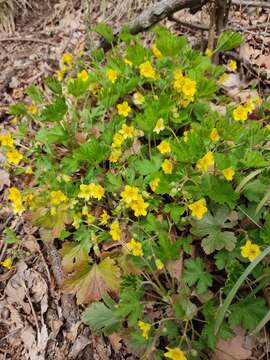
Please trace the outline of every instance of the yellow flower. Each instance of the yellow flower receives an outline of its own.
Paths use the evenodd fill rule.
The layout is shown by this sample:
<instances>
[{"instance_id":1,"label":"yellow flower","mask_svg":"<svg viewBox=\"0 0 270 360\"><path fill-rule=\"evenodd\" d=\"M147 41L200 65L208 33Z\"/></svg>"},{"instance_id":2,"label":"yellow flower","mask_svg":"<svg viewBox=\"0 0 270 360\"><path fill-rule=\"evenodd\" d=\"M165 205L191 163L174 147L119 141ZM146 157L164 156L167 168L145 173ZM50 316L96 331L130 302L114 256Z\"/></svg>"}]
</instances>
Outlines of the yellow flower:
<instances>
[{"instance_id":1,"label":"yellow flower","mask_svg":"<svg viewBox=\"0 0 270 360\"><path fill-rule=\"evenodd\" d=\"M82 208L82 215L88 215L88 206L84 205Z\"/></svg>"},{"instance_id":2,"label":"yellow flower","mask_svg":"<svg viewBox=\"0 0 270 360\"><path fill-rule=\"evenodd\" d=\"M103 210L102 214L101 215L101 223L102 225L106 225L108 222L110 216L108 214L106 210Z\"/></svg>"},{"instance_id":3,"label":"yellow flower","mask_svg":"<svg viewBox=\"0 0 270 360\"><path fill-rule=\"evenodd\" d=\"M88 225L92 224L93 222L94 224L95 218L92 214L87 214L87 216L86 221Z\"/></svg>"},{"instance_id":4,"label":"yellow flower","mask_svg":"<svg viewBox=\"0 0 270 360\"><path fill-rule=\"evenodd\" d=\"M174 80L181 80L183 78L183 74L181 69L177 69L174 74Z\"/></svg>"},{"instance_id":5,"label":"yellow flower","mask_svg":"<svg viewBox=\"0 0 270 360\"><path fill-rule=\"evenodd\" d=\"M37 106L35 105L30 105L29 107L28 105L27 111L32 114L34 115L37 114L38 110Z\"/></svg>"},{"instance_id":6,"label":"yellow flower","mask_svg":"<svg viewBox=\"0 0 270 360\"><path fill-rule=\"evenodd\" d=\"M13 203L12 205L14 214L16 215L16 214L20 215L24 212L25 208L23 206L21 202L16 202L18 203Z\"/></svg>"},{"instance_id":7,"label":"yellow flower","mask_svg":"<svg viewBox=\"0 0 270 360\"><path fill-rule=\"evenodd\" d=\"M151 61L146 61L139 66L140 74L141 75L147 78L149 78L155 80L156 78L156 73L150 62Z\"/></svg>"},{"instance_id":8,"label":"yellow flower","mask_svg":"<svg viewBox=\"0 0 270 360\"><path fill-rule=\"evenodd\" d=\"M25 174L26 174L30 175L33 174L33 170L31 166L29 166L25 168Z\"/></svg>"},{"instance_id":9,"label":"yellow flower","mask_svg":"<svg viewBox=\"0 0 270 360\"><path fill-rule=\"evenodd\" d=\"M153 132L157 133L158 134L165 129L164 122L165 121L161 118L159 119L158 119L154 129L153 128Z\"/></svg>"},{"instance_id":10,"label":"yellow flower","mask_svg":"<svg viewBox=\"0 0 270 360\"><path fill-rule=\"evenodd\" d=\"M23 202L28 206L31 206L33 202L33 194L27 194L29 195L25 195L23 198Z\"/></svg>"},{"instance_id":11,"label":"yellow flower","mask_svg":"<svg viewBox=\"0 0 270 360\"><path fill-rule=\"evenodd\" d=\"M222 172L223 175L227 181L232 181L233 178L235 174L235 171L233 169L229 167L229 168L224 169Z\"/></svg>"},{"instance_id":12,"label":"yellow flower","mask_svg":"<svg viewBox=\"0 0 270 360\"><path fill-rule=\"evenodd\" d=\"M229 69L233 72L235 72L237 69L237 64L235 60L230 59L228 62L228 64L227 64Z\"/></svg>"},{"instance_id":13,"label":"yellow flower","mask_svg":"<svg viewBox=\"0 0 270 360\"><path fill-rule=\"evenodd\" d=\"M200 220L202 219L204 215L208 210L206 206L204 198L199 200L193 203L188 205L188 207L191 211L191 215L195 217Z\"/></svg>"},{"instance_id":14,"label":"yellow flower","mask_svg":"<svg viewBox=\"0 0 270 360\"><path fill-rule=\"evenodd\" d=\"M151 325L142 321L138 321L138 326L139 328L142 332L142 336L146 339L150 338L149 337L149 332L151 328Z\"/></svg>"},{"instance_id":15,"label":"yellow flower","mask_svg":"<svg viewBox=\"0 0 270 360\"><path fill-rule=\"evenodd\" d=\"M238 107L233 110L233 116L234 120L239 121L243 121L247 120L248 116L248 110L244 107L246 106L239 105Z\"/></svg>"},{"instance_id":16,"label":"yellow flower","mask_svg":"<svg viewBox=\"0 0 270 360\"><path fill-rule=\"evenodd\" d=\"M169 143L167 141L163 140L157 147L161 154L171 153L169 152L171 152L171 148Z\"/></svg>"},{"instance_id":17,"label":"yellow flower","mask_svg":"<svg viewBox=\"0 0 270 360\"><path fill-rule=\"evenodd\" d=\"M89 86L89 90L93 95L97 95L101 90L102 89L100 84L96 83L91 83Z\"/></svg>"},{"instance_id":18,"label":"yellow flower","mask_svg":"<svg viewBox=\"0 0 270 360\"><path fill-rule=\"evenodd\" d=\"M9 192L8 199L12 202L21 202L22 198L21 197L21 193L18 188L14 187L10 187L12 188L9 188Z\"/></svg>"},{"instance_id":19,"label":"yellow flower","mask_svg":"<svg viewBox=\"0 0 270 360\"><path fill-rule=\"evenodd\" d=\"M256 244L251 244L253 243L249 240L247 240L245 245L243 246L241 246L241 254L244 258L248 258L251 262L255 260L261 253L260 247Z\"/></svg>"},{"instance_id":20,"label":"yellow flower","mask_svg":"<svg viewBox=\"0 0 270 360\"><path fill-rule=\"evenodd\" d=\"M164 352L164 356L170 359L175 360L187 360L187 359L183 351L182 351L178 348L173 348L167 347L165 348L169 351L165 353Z\"/></svg>"},{"instance_id":21,"label":"yellow flower","mask_svg":"<svg viewBox=\"0 0 270 360\"><path fill-rule=\"evenodd\" d=\"M86 200L87 202L90 198L92 193L92 190L88 185L82 184L80 186L80 191L78 195L79 198L82 198Z\"/></svg>"},{"instance_id":22,"label":"yellow flower","mask_svg":"<svg viewBox=\"0 0 270 360\"><path fill-rule=\"evenodd\" d=\"M124 139L131 138L135 136L135 128L133 126L129 126L125 124L123 124L121 130L120 128L119 132L123 137Z\"/></svg>"},{"instance_id":23,"label":"yellow flower","mask_svg":"<svg viewBox=\"0 0 270 360\"><path fill-rule=\"evenodd\" d=\"M137 201L140 195L139 194L139 189L137 187L133 187L128 185L126 185L124 189L125 190L120 193L122 194L120 194L126 204L131 204L131 202L136 201Z\"/></svg>"},{"instance_id":24,"label":"yellow flower","mask_svg":"<svg viewBox=\"0 0 270 360\"><path fill-rule=\"evenodd\" d=\"M122 153L121 149L114 149L111 153L109 157L109 162L111 163L115 163L119 160L119 156L120 157Z\"/></svg>"},{"instance_id":25,"label":"yellow flower","mask_svg":"<svg viewBox=\"0 0 270 360\"><path fill-rule=\"evenodd\" d=\"M143 252L141 243L134 240L135 239L130 239L132 240L127 244L127 249L133 254L131 255L138 256L143 256Z\"/></svg>"},{"instance_id":26,"label":"yellow flower","mask_svg":"<svg viewBox=\"0 0 270 360\"><path fill-rule=\"evenodd\" d=\"M167 159L165 159L162 164L162 168L165 174L171 174L173 170L173 165L171 161Z\"/></svg>"},{"instance_id":27,"label":"yellow flower","mask_svg":"<svg viewBox=\"0 0 270 360\"><path fill-rule=\"evenodd\" d=\"M126 117L128 116L131 111L131 107L129 105L127 101L125 101L122 103L117 105L118 113L118 114L123 116Z\"/></svg>"},{"instance_id":28,"label":"yellow flower","mask_svg":"<svg viewBox=\"0 0 270 360\"><path fill-rule=\"evenodd\" d=\"M151 47L151 49L154 55L157 59L159 59L163 58L163 56L161 52L157 47L156 44L152 44L154 45Z\"/></svg>"},{"instance_id":29,"label":"yellow flower","mask_svg":"<svg viewBox=\"0 0 270 360\"><path fill-rule=\"evenodd\" d=\"M145 101L145 98L140 92L136 92L135 94L134 92L133 99L134 104L138 106L138 105L142 105Z\"/></svg>"},{"instance_id":30,"label":"yellow flower","mask_svg":"<svg viewBox=\"0 0 270 360\"><path fill-rule=\"evenodd\" d=\"M77 74L78 79L82 81L83 82L84 82L88 81L89 77L89 75L87 71L85 70L83 70Z\"/></svg>"},{"instance_id":31,"label":"yellow flower","mask_svg":"<svg viewBox=\"0 0 270 360\"><path fill-rule=\"evenodd\" d=\"M116 148L121 147L121 146L124 141L125 140L123 135L119 132L115 134L113 138L112 148Z\"/></svg>"},{"instance_id":32,"label":"yellow flower","mask_svg":"<svg viewBox=\"0 0 270 360\"><path fill-rule=\"evenodd\" d=\"M73 55L70 53L64 53L61 59L61 63L62 67L64 65L71 65L71 64L73 61Z\"/></svg>"},{"instance_id":33,"label":"yellow flower","mask_svg":"<svg viewBox=\"0 0 270 360\"><path fill-rule=\"evenodd\" d=\"M0 136L0 140L1 146L13 147L13 143L14 143L13 139L10 133L8 131L8 133L1 135Z\"/></svg>"},{"instance_id":34,"label":"yellow flower","mask_svg":"<svg viewBox=\"0 0 270 360\"><path fill-rule=\"evenodd\" d=\"M65 183L67 183L71 182L72 179L71 176L64 174L63 173L62 178Z\"/></svg>"},{"instance_id":35,"label":"yellow flower","mask_svg":"<svg viewBox=\"0 0 270 360\"><path fill-rule=\"evenodd\" d=\"M64 77L65 73L65 71L63 68L62 70L58 70L56 73L57 79L58 81L62 81Z\"/></svg>"},{"instance_id":36,"label":"yellow flower","mask_svg":"<svg viewBox=\"0 0 270 360\"><path fill-rule=\"evenodd\" d=\"M256 106L262 105L261 104L262 100L261 99L257 94L253 99L254 102Z\"/></svg>"},{"instance_id":37,"label":"yellow flower","mask_svg":"<svg viewBox=\"0 0 270 360\"><path fill-rule=\"evenodd\" d=\"M214 159L213 155L211 151L209 151L200 159L198 161L196 165L199 170L205 173L206 172L208 171L210 167L214 165Z\"/></svg>"},{"instance_id":38,"label":"yellow flower","mask_svg":"<svg viewBox=\"0 0 270 360\"><path fill-rule=\"evenodd\" d=\"M79 228L82 222L81 215L80 213L77 213L73 215L73 221L72 225L77 229Z\"/></svg>"},{"instance_id":39,"label":"yellow flower","mask_svg":"<svg viewBox=\"0 0 270 360\"><path fill-rule=\"evenodd\" d=\"M183 141L186 142L188 141L188 137L189 131L184 131L183 136Z\"/></svg>"},{"instance_id":40,"label":"yellow flower","mask_svg":"<svg viewBox=\"0 0 270 360\"><path fill-rule=\"evenodd\" d=\"M155 262L155 264L158 270L162 270L164 268L164 264L163 263L160 259L156 259Z\"/></svg>"},{"instance_id":41,"label":"yellow flower","mask_svg":"<svg viewBox=\"0 0 270 360\"><path fill-rule=\"evenodd\" d=\"M66 202L68 199L66 195L61 191L60 190L58 191L52 191L50 194L50 199L51 205L56 205L56 206L62 203L62 202Z\"/></svg>"},{"instance_id":42,"label":"yellow flower","mask_svg":"<svg viewBox=\"0 0 270 360\"><path fill-rule=\"evenodd\" d=\"M116 81L118 77L118 72L112 69L108 69L106 74L108 79L109 80L114 84Z\"/></svg>"},{"instance_id":43,"label":"yellow flower","mask_svg":"<svg viewBox=\"0 0 270 360\"><path fill-rule=\"evenodd\" d=\"M21 153L14 149L15 150L12 150L8 151L6 155L7 155L7 162L10 164L18 165L23 158L23 155Z\"/></svg>"},{"instance_id":44,"label":"yellow flower","mask_svg":"<svg viewBox=\"0 0 270 360\"><path fill-rule=\"evenodd\" d=\"M137 217L141 216L145 216L147 215L147 211L146 210L149 205L148 203L144 202L144 201L141 195L139 195L139 196L135 201L131 202L130 206L134 212L134 215Z\"/></svg>"},{"instance_id":45,"label":"yellow flower","mask_svg":"<svg viewBox=\"0 0 270 360\"><path fill-rule=\"evenodd\" d=\"M131 61L126 58L124 58L125 65L126 64L130 66L134 65L133 64Z\"/></svg>"},{"instance_id":46,"label":"yellow flower","mask_svg":"<svg viewBox=\"0 0 270 360\"><path fill-rule=\"evenodd\" d=\"M149 184L152 191L155 192L157 190L160 180L159 178L156 178L152 180L152 182L151 180Z\"/></svg>"},{"instance_id":47,"label":"yellow flower","mask_svg":"<svg viewBox=\"0 0 270 360\"><path fill-rule=\"evenodd\" d=\"M110 234L112 238L112 240L117 241L119 241L121 237L121 231L120 226L118 221L116 221L112 223L110 227Z\"/></svg>"},{"instance_id":48,"label":"yellow flower","mask_svg":"<svg viewBox=\"0 0 270 360\"><path fill-rule=\"evenodd\" d=\"M250 114L254 111L255 107L254 103L252 99L249 99L244 105L244 106L249 114Z\"/></svg>"},{"instance_id":49,"label":"yellow flower","mask_svg":"<svg viewBox=\"0 0 270 360\"><path fill-rule=\"evenodd\" d=\"M196 92L196 81L185 77L183 83L182 87L182 91L185 97L189 98L193 98Z\"/></svg>"},{"instance_id":50,"label":"yellow flower","mask_svg":"<svg viewBox=\"0 0 270 360\"><path fill-rule=\"evenodd\" d=\"M213 54L213 50L209 48L208 47L205 51L205 55L210 58L211 58Z\"/></svg>"},{"instance_id":51,"label":"yellow flower","mask_svg":"<svg viewBox=\"0 0 270 360\"><path fill-rule=\"evenodd\" d=\"M228 75L229 74L225 73L221 75L218 81L219 81L219 82L222 86L228 78Z\"/></svg>"},{"instance_id":52,"label":"yellow flower","mask_svg":"<svg viewBox=\"0 0 270 360\"><path fill-rule=\"evenodd\" d=\"M210 134L210 136L209 136L212 141L217 141L221 138L220 137L216 128L213 128Z\"/></svg>"},{"instance_id":53,"label":"yellow flower","mask_svg":"<svg viewBox=\"0 0 270 360\"><path fill-rule=\"evenodd\" d=\"M2 266L10 270L12 269L13 259L11 258L7 258L7 259L0 263Z\"/></svg>"},{"instance_id":54,"label":"yellow flower","mask_svg":"<svg viewBox=\"0 0 270 360\"><path fill-rule=\"evenodd\" d=\"M104 188L101 185L92 183L88 185L89 189L90 189L91 195L92 197L97 199L98 200L102 200L100 199L104 196L105 192Z\"/></svg>"}]
</instances>

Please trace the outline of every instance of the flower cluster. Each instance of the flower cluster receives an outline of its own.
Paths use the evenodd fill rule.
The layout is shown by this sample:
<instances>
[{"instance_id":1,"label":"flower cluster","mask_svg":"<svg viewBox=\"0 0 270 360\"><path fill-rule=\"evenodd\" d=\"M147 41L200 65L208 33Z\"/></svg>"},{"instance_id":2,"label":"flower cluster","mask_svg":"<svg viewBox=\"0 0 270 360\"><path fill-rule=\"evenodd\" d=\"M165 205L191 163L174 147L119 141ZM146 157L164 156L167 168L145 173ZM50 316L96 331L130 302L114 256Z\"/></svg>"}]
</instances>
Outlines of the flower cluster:
<instances>
[{"instance_id":1,"label":"flower cluster","mask_svg":"<svg viewBox=\"0 0 270 360\"><path fill-rule=\"evenodd\" d=\"M87 201L91 198L93 198L99 200L104 196L105 192L104 188L101 185L93 183L91 183L87 185L83 184L80 185L80 191L78 195L78 197L83 199Z\"/></svg>"},{"instance_id":2,"label":"flower cluster","mask_svg":"<svg viewBox=\"0 0 270 360\"><path fill-rule=\"evenodd\" d=\"M190 103L194 101L194 97L196 93L196 81L184 76L181 69L179 69L175 71L174 77L173 86L177 93L181 94L181 104L183 107L187 107Z\"/></svg>"},{"instance_id":3,"label":"flower cluster","mask_svg":"<svg viewBox=\"0 0 270 360\"><path fill-rule=\"evenodd\" d=\"M116 163L119 159L122 153L122 151L121 147L125 140L130 139L131 139L136 136L136 132L135 128L124 123L121 128L118 132L114 134L112 146L112 150L110 155L109 160L112 163Z\"/></svg>"},{"instance_id":4,"label":"flower cluster","mask_svg":"<svg viewBox=\"0 0 270 360\"><path fill-rule=\"evenodd\" d=\"M23 205L23 201L21 193L18 188L14 187L10 187L12 188L9 188L9 192L8 199L11 201L14 214L16 214L21 215L25 209Z\"/></svg>"},{"instance_id":5,"label":"flower cluster","mask_svg":"<svg viewBox=\"0 0 270 360\"><path fill-rule=\"evenodd\" d=\"M149 205L148 203L144 201L143 197L139 192L139 188L127 185L126 185L124 189L125 190L121 192L121 196L125 204L126 208L130 208L134 211L134 215L137 217L142 216L146 216L147 214L146 208L147 209Z\"/></svg>"},{"instance_id":6,"label":"flower cluster","mask_svg":"<svg viewBox=\"0 0 270 360\"><path fill-rule=\"evenodd\" d=\"M14 165L18 165L23 158L23 156L19 151L18 152L14 146L14 141L10 133L8 132L4 134L1 134L0 137L0 142L1 146L5 148L6 150L7 163L10 164Z\"/></svg>"}]
</instances>

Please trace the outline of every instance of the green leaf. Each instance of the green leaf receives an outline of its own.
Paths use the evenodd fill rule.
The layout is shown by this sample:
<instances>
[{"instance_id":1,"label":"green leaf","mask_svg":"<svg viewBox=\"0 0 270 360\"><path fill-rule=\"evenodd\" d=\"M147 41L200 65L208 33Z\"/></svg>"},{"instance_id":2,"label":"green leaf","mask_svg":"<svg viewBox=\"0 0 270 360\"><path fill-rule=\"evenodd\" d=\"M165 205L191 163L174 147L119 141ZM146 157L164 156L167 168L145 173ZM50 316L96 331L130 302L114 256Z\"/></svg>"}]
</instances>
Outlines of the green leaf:
<instances>
[{"instance_id":1,"label":"green leaf","mask_svg":"<svg viewBox=\"0 0 270 360\"><path fill-rule=\"evenodd\" d=\"M168 260L174 260L178 258L179 258L181 245L180 244L180 240L178 240L174 242L170 239L166 233L163 233L159 235L158 242L158 246L156 246L155 251L156 255L164 262Z\"/></svg>"},{"instance_id":2,"label":"green leaf","mask_svg":"<svg viewBox=\"0 0 270 360\"><path fill-rule=\"evenodd\" d=\"M25 104L23 103L15 103L17 104L10 105L9 108L9 112L11 115L18 116L23 116L27 114L27 110Z\"/></svg>"},{"instance_id":3,"label":"green leaf","mask_svg":"<svg viewBox=\"0 0 270 360\"><path fill-rule=\"evenodd\" d=\"M260 236L264 243L268 245L269 243L270 245L270 215L268 212L265 217L265 222L263 226L260 231Z\"/></svg>"},{"instance_id":4,"label":"green leaf","mask_svg":"<svg viewBox=\"0 0 270 360\"><path fill-rule=\"evenodd\" d=\"M44 144L50 144L48 145L55 144L62 144L66 145L68 140L69 140L69 134L61 124L58 124L52 128L43 128L39 130L36 136L36 140Z\"/></svg>"},{"instance_id":5,"label":"green leaf","mask_svg":"<svg viewBox=\"0 0 270 360\"><path fill-rule=\"evenodd\" d=\"M128 321L130 326L134 326L137 324L138 320L141 316L143 310L143 306L140 302L140 297L137 293L137 292L133 290L128 288L123 291L120 296L120 301L117 308L115 312L118 315L122 318L128 318Z\"/></svg>"},{"instance_id":6,"label":"green leaf","mask_svg":"<svg viewBox=\"0 0 270 360\"><path fill-rule=\"evenodd\" d=\"M205 195L210 197L213 200L220 204L227 204L231 207L229 208L234 208L236 204L237 199L239 198L239 194L234 191L231 184L229 182L220 179L215 176L209 174L205 176L204 176L202 180L202 188L204 192Z\"/></svg>"},{"instance_id":7,"label":"green leaf","mask_svg":"<svg viewBox=\"0 0 270 360\"><path fill-rule=\"evenodd\" d=\"M185 207L172 203L168 203L170 204L166 204L164 208L165 213L169 213L173 221L177 224L179 221L181 216L185 211L186 210Z\"/></svg>"},{"instance_id":8,"label":"green leaf","mask_svg":"<svg viewBox=\"0 0 270 360\"><path fill-rule=\"evenodd\" d=\"M4 242L7 244L13 244L18 242L19 241L19 237L18 239L16 232L8 228L6 228L3 233L4 233Z\"/></svg>"},{"instance_id":9,"label":"green leaf","mask_svg":"<svg viewBox=\"0 0 270 360\"><path fill-rule=\"evenodd\" d=\"M89 81L83 82L82 80L78 79L71 79L68 83L68 93L76 97L79 97L83 95L88 91L89 85Z\"/></svg>"},{"instance_id":10,"label":"green leaf","mask_svg":"<svg viewBox=\"0 0 270 360\"><path fill-rule=\"evenodd\" d=\"M56 78L50 77L45 80L45 83L50 90L54 93L60 95L62 94L62 86L61 82L59 82Z\"/></svg>"},{"instance_id":11,"label":"green leaf","mask_svg":"<svg viewBox=\"0 0 270 360\"><path fill-rule=\"evenodd\" d=\"M217 250L225 249L231 252L234 248L237 240L233 232L223 230L231 229L236 224L229 219L229 211L227 207L219 207L214 216L208 211L201 220L192 220L192 226L191 233L196 236L201 237L205 237L202 241L202 246L206 254L209 254Z\"/></svg>"},{"instance_id":12,"label":"green leaf","mask_svg":"<svg viewBox=\"0 0 270 360\"><path fill-rule=\"evenodd\" d=\"M230 310L231 312L229 318L229 322L231 326L241 325L247 330L253 330L259 322L260 322L267 312L267 308L265 305L265 300L261 298L257 298L253 296L249 296L240 300L240 301L235 304L231 305Z\"/></svg>"},{"instance_id":13,"label":"green leaf","mask_svg":"<svg viewBox=\"0 0 270 360\"><path fill-rule=\"evenodd\" d=\"M41 113L41 119L45 121L61 121L68 110L68 106L67 105L64 97L57 97L55 101L53 103L46 106Z\"/></svg>"},{"instance_id":14,"label":"green leaf","mask_svg":"<svg viewBox=\"0 0 270 360\"><path fill-rule=\"evenodd\" d=\"M210 274L204 271L204 267L203 262L201 258L198 257L193 260L194 259L188 259L185 263L185 269L183 273L183 279L189 286L193 286L196 285L196 288L198 292L198 294L202 294L206 292L208 288L208 287L212 286L212 281L213 283L212 277Z\"/></svg>"},{"instance_id":15,"label":"green leaf","mask_svg":"<svg viewBox=\"0 0 270 360\"><path fill-rule=\"evenodd\" d=\"M82 321L91 328L91 329L98 334L104 333L107 336L118 330L122 322L122 318L102 303L100 302L95 302L88 307L82 314Z\"/></svg>"},{"instance_id":16,"label":"green leaf","mask_svg":"<svg viewBox=\"0 0 270 360\"><path fill-rule=\"evenodd\" d=\"M215 50L216 51L220 52L221 51L228 51L233 49L239 46L243 43L244 40L240 33L227 31L229 32L222 32L219 37L217 42L217 46Z\"/></svg>"},{"instance_id":17,"label":"green leaf","mask_svg":"<svg viewBox=\"0 0 270 360\"><path fill-rule=\"evenodd\" d=\"M33 85L29 87L26 92L29 97L37 104L42 103L43 99L43 95L39 88L37 86Z\"/></svg>"},{"instance_id":18,"label":"green leaf","mask_svg":"<svg viewBox=\"0 0 270 360\"><path fill-rule=\"evenodd\" d=\"M88 142L83 144L78 148L74 151L73 156L75 160L80 161L80 162L85 161L92 165L101 163L101 162L105 160L106 157L109 152L109 148L95 139L92 139L92 140Z\"/></svg>"},{"instance_id":19,"label":"green leaf","mask_svg":"<svg viewBox=\"0 0 270 360\"><path fill-rule=\"evenodd\" d=\"M105 38L108 42L112 42L114 37L112 28L108 25L105 23L101 23L103 22L99 23L92 29L92 30Z\"/></svg>"},{"instance_id":20,"label":"green leaf","mask_svg":"<svg viewBox=\"0 0 270 360\"><path fill-rule=\"evenodd\" d=\"M156 45L158 49L159 49L164 56L170 56L174 57L175 56L179 57L180 54L183 49L188 43L186 38L182 36L178 36L174 34L173 34L166 28L161 26L154 28L154 32L156 33Z\"/></svg>"},{"instance_id":21,"label":"green leaf","mask_svg":"<svg viewBox=\"0 0 270 360\"><path fill-rule=\"evenodd\" d=\"M173 299L173 309L175 316L181 320L187 321L188 320L192 320L194 316L196 316L198 310L196 305L190 301L190 291L187 289L181 289L179 293Z\"/></svg>"},{"instance_id":22,"label":"green leaf","mask_svg":"<svg viewBox=\"0 0 270 360\"><path fill-rule=\"evenodd\" d=\"M159 156L153 156L151 160L146 159L142 160L136 160L134 164L135 169L139 172L140 175L147 175L158 172L158 171L160 168L162 162L162 158Z\"/></svg>"}]
</instances>

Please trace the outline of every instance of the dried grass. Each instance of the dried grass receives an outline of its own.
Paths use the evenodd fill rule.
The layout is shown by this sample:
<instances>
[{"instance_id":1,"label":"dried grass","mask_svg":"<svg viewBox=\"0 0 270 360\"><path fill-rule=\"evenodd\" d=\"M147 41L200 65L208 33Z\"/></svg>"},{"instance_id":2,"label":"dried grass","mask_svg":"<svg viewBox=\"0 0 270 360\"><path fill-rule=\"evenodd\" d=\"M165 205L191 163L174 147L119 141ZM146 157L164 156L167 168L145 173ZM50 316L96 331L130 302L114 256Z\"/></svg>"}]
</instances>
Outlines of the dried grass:
<instances>
[{"instance_id":1,"label":"dried grass","mask_svg":"<svg viewBox=\"0 0 270 360\"><path fill-rule=\"evenodd\" d=\"M4 32L9 33L13 32L15 29L15 18L19 11L27 11L27 8L31 7L29 0L0 0L0 32Z\"/></svg>"}]
</instances>

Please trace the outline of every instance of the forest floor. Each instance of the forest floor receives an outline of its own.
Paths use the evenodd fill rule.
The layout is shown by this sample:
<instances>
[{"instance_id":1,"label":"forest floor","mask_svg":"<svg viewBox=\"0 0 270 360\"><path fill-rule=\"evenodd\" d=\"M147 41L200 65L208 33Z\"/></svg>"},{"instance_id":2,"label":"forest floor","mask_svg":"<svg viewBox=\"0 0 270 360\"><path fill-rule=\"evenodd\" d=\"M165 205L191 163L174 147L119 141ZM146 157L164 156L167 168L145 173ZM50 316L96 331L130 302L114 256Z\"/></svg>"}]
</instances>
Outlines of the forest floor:
<instances>
[{"instance_id":1,"label":"forest floor","mask_svg":"<svg viewBox=\"0 0 270 360\"><path fill-rule=\"evenodd\" d=\"M9 359L59 360L64 359L137 359L132 350L116 335L105 339L91 334L88 328L81 324L80 317L81 308L77 307L72 296L62 294L58 287L62 274L58 256L53 247L43 245L36 236L37 230L25 218L15 219L8 208L0 206L0 236L6 226L20 234L20 241L13 244L0 243L0 262L11 254L18 260L11 271L0 267L0 360ZM85 14L80 0L66 1L60 0L32 1L32 9L16 18L16 31L12 33L0 33L0 131L11 128L15 131L16 125L8 114L8 104L25 99L25 89L33 83L41 85L44 78L55 73L59 65L59 60L64 52L72 52L75 56L84 50L86 38ZM252 85L257 84L265 91L269 91L270 77L270 12L259 8L242 8L232 9L229 26L243 33L246 41L237 54L231 54L240 60L239 72L231 75L226 84L226 90L233 96L237 96L241 93L249 92ZM135 16L153 1L127 1L110 2L92 1L91 22L106 21L115 28ZM165 24L177 33L186 35L193 44L204 49L207 31L172 21L166 20ZM191 16L185 9L175 15L176 19L197 24L208 24L209 16L206 9ZM2 178L0 175L0 202L4 199L5 185L16 184L16 179ZM26 183L32 179L25 178Z\"/></svg>"}]
</instances>

